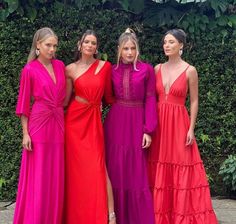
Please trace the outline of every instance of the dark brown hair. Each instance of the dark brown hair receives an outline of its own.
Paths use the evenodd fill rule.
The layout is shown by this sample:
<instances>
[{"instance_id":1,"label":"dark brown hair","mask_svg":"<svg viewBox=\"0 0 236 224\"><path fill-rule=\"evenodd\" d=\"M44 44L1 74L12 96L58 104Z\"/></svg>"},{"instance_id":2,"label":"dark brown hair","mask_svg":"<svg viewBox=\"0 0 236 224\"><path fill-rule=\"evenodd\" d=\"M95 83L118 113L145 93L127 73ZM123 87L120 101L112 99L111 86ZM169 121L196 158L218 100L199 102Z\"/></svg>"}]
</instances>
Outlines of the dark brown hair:
<instances>
[{"instance_id":1,"label":"dark brown hair","mask_svg":"<svg viewBox=\"0 0 236 224\"><path fill-rule=\"evenodd\" d=\"M170 34L175 37L178 41L178 42L183 44L184 46L186 43L186 36L187 36L185 32L181 29L172 29L168 31L164 34L163 40L162 38L162 42L164 42L164 39L166 35Z\"/></svg>"},{"instance_id":2,"label":"dark brown hair","mask_svg":"<svg viewBox=\"0 0 236 224\"><path fill-rule=\"evenodd\" d=\"M85 39L88 35L94 35L92 36L96 37L97 41L97 49L98 47L98 38L96 32L92 30L88 29L89 30L86 30L83 34L81 38L77 43L77 47L75 51L75 61L79 60L81 57L81 53L79 49L80 49ZM97 54L94 54L94 58L98 57L97 56Z\"/></svg>"}]
</instances>

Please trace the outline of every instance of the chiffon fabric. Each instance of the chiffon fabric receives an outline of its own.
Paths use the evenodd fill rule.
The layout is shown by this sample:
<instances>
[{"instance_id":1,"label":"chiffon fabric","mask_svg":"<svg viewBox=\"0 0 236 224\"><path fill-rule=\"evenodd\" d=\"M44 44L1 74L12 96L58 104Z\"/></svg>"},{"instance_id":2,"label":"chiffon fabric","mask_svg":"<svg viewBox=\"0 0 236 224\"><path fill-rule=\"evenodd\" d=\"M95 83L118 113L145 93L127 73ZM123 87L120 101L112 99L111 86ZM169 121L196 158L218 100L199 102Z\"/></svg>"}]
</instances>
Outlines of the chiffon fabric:
<instances>
[{"instance_id":1,"label":"chiffon fabric","mask_svg":"<svg viewBox=\"0 0 236 224\"><path fill-rule=\"evenodd\" d=\"M44 66L38 60L34 60L26 65L23 69L21 75L20 87L16 111L17 116L25 115L28 119L28 128L32 143L32 151L23 150L21 165L14 220L14 224L60 224L62 221L62 217L64 190L64 122L63 103L65 95L65 85L64 64L58 60L51 60L56 80L55 84ZM30 105L33 99L32 109Z\"/></svg>"},{"instance_id":2,"label":"chiffon fabric","mask_svg":"<svg viewBox=\"0 0 236 224\"><path fill-rule=\"evenodd\" d=\"M111 68L111 64L107 61L97 74L96 71L100 60L96 60L89 68L89 69L77 78L74 82L75 95L86 100L82 103L74 98L69 105L65 118L65 129L66 133L65 142L66 171L65 194L65 208L64 223L69 224L106 224L108 220L108 210L107 199L106 178L105 157L104 140L104 136L101 118L101 102L103 95L108 103L112 103Z\"/></svg>"},{"instance_id":3,"label":"chiffon fabric","mask_svg":"<svg viewBox=\"0 0 236 224\"><path fill-rule=\"evenodd\" d=\"M105 124L106 162L109 176L112 184L114 197L115 206L114 206L118 224L154 224L154 218L153 204L148 182L146 158L148 149L142 149L142 140L144 132L149 134L153 132L156 126L157 120L156 114L155 79L153 68L148 64L139 61L135 70L133 64L126 64L120 63L118 67L114 65L112 71L112 82L116 101L112 106L105 120Z\"/></svg>"},{"instance_id":4,"label":"chiffon fabric","mask_svg":"<svg viewBox=\"0 0 236 224\"><path fill-rule=\"evenodd\" d=\"M217 219L213 210L210 195L209 186L202 160L201 160L196 140L190 146L186 146L186 138L190 123L189 115L185 106L185 102L188 90L186 71L188 67L180 74L171 86L168 93L165 92L162 80L161 65L156 77L156 89L158 96L157 110L158 124L156 132L153 135L153 140L149 154L149 170L150 184L153 191L154 202L155 220L155 224L213 224L217 223Z\"/></svg>"}]
</instances>

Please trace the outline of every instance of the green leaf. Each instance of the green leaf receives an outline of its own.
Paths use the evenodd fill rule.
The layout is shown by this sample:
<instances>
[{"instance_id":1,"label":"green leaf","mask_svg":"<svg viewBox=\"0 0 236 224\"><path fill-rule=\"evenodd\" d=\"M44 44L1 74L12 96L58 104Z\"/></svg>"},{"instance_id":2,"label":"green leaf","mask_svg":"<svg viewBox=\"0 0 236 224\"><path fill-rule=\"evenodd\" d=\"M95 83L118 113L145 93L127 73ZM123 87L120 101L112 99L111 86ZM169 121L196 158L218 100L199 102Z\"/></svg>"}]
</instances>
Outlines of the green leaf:
<instances>
[{"instance_id":1,"label":"green leaf","mask_svg":"<svg viewBox=\"0 0 236 224\"><path fill-rule=\"evenodd\" d=\"M5 183L6 185L6 180L2 178L0 178L0 190Z\"/></svg>"},{"instance_id":2,"label":"green leaf","mask_svg":"<svg viewBox=\"0 0 236 224\"><path fill-rule=\"evenodd\" d=\"M18 0L5 0L8 4L8 9L9 13L11 13L15 11L16 11L17 7L18 9L19 4Z\"/></svg>"},{"instance_id":3,"label":"green leaf","mask_svg":"<svg viewBox=\"0 0 236 224\"><path fill-rule=\"evenodd\" d=\"M118 1L119 3L125 11L128 11L129 7L129 1L127 0L120 0Z\"/></svg>"},{"instance_id":4,"label":"green leaf","mask_svg":"<svg viewBox=\"0 0 236 224\"><path fill-rule=\"evenodd\" d=\"M217 21L220 26L226 26L228 22L228 18L226 16L223 16L219 17Z\"/></svg>"},{"instance_id":5,"label":"green leaf","mask_svg":"<svg viewBox=\"0 0 236 224\"><path fill-rule=\"evenodd\" d=\"M194 26L190 26L189 28L189 32L192 33L194 33L194 29L195 31Z\"/></svg>"},{"instance_id":6,"label":"green leaf","mask_svg":"<svg viewBox=\"0 0 236 224\"><path fill-rule=\"evenodd\" d=\"M201 16L201 21L207 24L209 23L209 19L206 15L202 15L204 16Z\"/></svg>"},{"instance_id":7,"label":"green leaf","mask_svg":"<svg viewBox=\"0 0 236 224\"><path fill-rule=\"evenodd\" d=\"M24 15L24 10L21 6L17 8L17 12L22 16Z\"/></svg>"},{"instance_id":8,"label":"green leaf","mask_svg":"<svg viewBox=\"0 0 236 224\"><path fill-rule=\"evenodd\" d=\"M101 56L102 60L107 61L108 59L108 54L106 53L102 53Z\"/></svg>"},{"instance_id":9,"label":"green leaf","mask_svg":"<svg viewBox=\"0 0 236 224\"><path fill-rule=\"evenodd\" d=\"M236 15L232 15L228 16L229 23L230 22L234 25L236 25Z\"/></svg>"},{"instance_id":10,"label":"green leaf","mask_svg":"<svg viewBox=\"0 0 236 224\"><path fill-rule=\"evenodd\" d=\"M142 12L144 8L144 0L131 0L129 1L130 5L129 6L130 10L138 14Z\"/></svg>"},{"instance_id":11,"label":"green leaf","mask_svg":"<svg viewBox=\"0 0 236 224\"><path fill-rule=\"evenodd\" d=\"M189 22L186 20L185 19L182 23L182 26L186 31L189 25Z\"/></svg>"},{"instance_id":12,"label":"green leaf","mask_svg":"<svg viewBox=\"0 0 236 224\"><path fill-rule=\"evenodd\" d=\"M34 21L36 18L37 14L37 10L35 8L27 6L26 9L26 14L28 18L32 21Z\"/></svg>"},{"instance_id":13,"label":"green leaf","mask_svg":"<svg viewBox=\"0 0 236 224\"><path fill-rule=\"evenodd\" d=\"M1 9L0 12L0 21L5 21L9 14L8 10L4 9Z\"/></svg>"}]
</instances>

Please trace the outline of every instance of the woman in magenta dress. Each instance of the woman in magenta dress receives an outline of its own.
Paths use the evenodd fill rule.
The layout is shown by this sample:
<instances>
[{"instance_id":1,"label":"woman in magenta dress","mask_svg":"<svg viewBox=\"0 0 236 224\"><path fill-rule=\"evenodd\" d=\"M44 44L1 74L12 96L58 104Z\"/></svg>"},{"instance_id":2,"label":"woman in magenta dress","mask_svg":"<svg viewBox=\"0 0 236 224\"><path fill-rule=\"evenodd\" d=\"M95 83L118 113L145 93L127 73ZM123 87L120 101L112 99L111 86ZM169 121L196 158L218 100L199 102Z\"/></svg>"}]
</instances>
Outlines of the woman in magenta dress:
<instances>
[{"instance_id":1,"label":"woman in magenta dress","mask_svg":"<svg viewBox=\"0 0 236 224\"><path fill-rule=\"evenodd\" d=\"M18 100L16 109L16 113L21 119L23 131L23 150L19 181L14 220L14 224L60 224L62 220L63 197L64 189L64 122L63 103L65 95L65 86L64 65L61 61L54 59L56 49L58 43L58 39L54 32L49 28L42 28L35 33L30 53L28 58L28 62L22 70Z\"/></svg>"},{"instance_id":2,"label":"woman in magenta dress","mask_svg":"<svg viewBox=\"0 0 236 224\"><path fill-rule=\"evenodd\" d=\"M150 134L154 131L157 122L155 104L156 104L155 89L155 78L153 68L149 65L138 60L139 52L138 42L135 34L132 30L128 29L119 37L118 58L118 63L112 67L112 80L116 101L112 106L105 121L106 162L109 176L112 184L114 199L115 210L118 224L154 224L154 216L152 199L147 177L146 154L151 142Z\"/></svg>"},{"instance_id":3,"label":"woman in magenta dress","mask_svg":"<svg viewBox=\"0 0 236 224\"><path fill-rule=\"evenodd\" d=\"M155 219L155 224L216 224L217 222L215 214L212 207L210 195L209 186L203 164L194 135L194 130L198 108L198 76L195 68L182 60L181 56L185 42L186 34L180 29L169 30L164 36L163 45L165 55L169 58L166 63L155 66L156 78L156 89L158 97L157 109L158 125L156 132L153 135L153 142L151 146L149 157L149 165L150 183L153 190ZM185 102L188 91L190 96L190 119L186 108Z\"/></svg>"}]
</instances>

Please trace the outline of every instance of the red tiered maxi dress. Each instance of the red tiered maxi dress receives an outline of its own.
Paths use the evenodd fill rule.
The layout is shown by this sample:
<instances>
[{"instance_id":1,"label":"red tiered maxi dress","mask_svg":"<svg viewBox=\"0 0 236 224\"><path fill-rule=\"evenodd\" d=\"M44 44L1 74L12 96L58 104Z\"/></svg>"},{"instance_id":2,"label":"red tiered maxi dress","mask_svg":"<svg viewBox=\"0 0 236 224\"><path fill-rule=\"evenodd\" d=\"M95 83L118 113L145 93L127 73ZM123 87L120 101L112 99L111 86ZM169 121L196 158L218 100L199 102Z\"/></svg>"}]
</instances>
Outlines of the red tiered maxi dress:
<instances>
[{"instance_id":1,"label":"red tiered maxi dress","mask_svg":"<svg viewBox=\"0 0 236 224\"><path fill-rule=\"evenodd\" d=\"M155 219L155 224L213 224L217 223L217 219L213 210L210 195L209 186L202 160L201 159L196 141L190 146L185 145L187 133L190 123L189 115L185 106L185 102L188 90L186 71L179 75L170 88L169 93L166 93L162 81L161 66L157 74L156 89L158 96L157 110L158 118L158 127L153 137L153 141L150 149L149 158L149 174L151 186L153 190Z\"/></svg>"},{"instance_id":2,"label":"red tiered maxi dress","mask_svg":"<svg viewBox=\"0 0 236 224\"><path fill-rule=\"evenodd\" d=\"M104 137L101 116L101 100L104 95L107 102L111 104L112 98L110 98L112 92L111 81L111 64L107 61L99 72L95 74L96 69L100 60L96 60L87 71L77 78L74 82L75 95L85 99L89 102L80 102L75 99L72 100L68 108L65 119L65 159L66 157L65 165L66 169L65 180L65 205L64 224L106 224L108 215L107 202L106 179L104 145Z\"/></svg>"}]
</instances>

